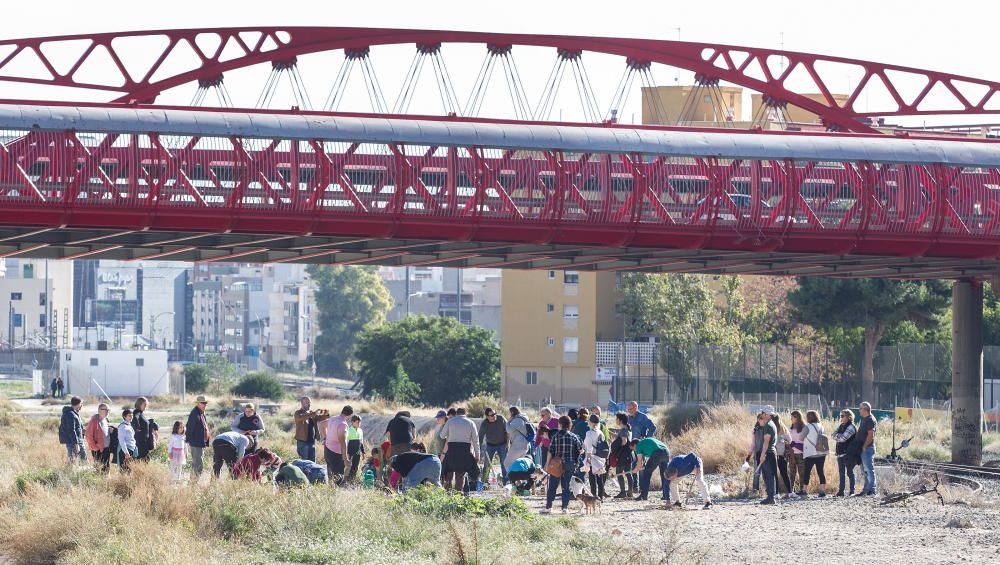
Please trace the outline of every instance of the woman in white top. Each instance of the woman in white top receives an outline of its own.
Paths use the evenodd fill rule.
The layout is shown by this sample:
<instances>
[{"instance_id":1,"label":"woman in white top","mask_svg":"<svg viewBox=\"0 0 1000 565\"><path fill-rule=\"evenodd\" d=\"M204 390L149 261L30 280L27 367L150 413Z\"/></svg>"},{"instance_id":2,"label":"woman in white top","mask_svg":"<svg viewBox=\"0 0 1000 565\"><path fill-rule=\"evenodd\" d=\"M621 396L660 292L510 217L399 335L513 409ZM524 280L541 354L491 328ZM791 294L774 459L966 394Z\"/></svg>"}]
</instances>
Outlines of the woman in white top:
<instances>
[{"instance_id":1,"label":"woman in white top","mask_svg":"<svg viewBox=\"0 0 1000 565\"><path fill-rule=\"evenodd\" d=\"M806 425L804 429L805 433L803 440L804 474L802 481L802 490L806 490L809 484L812 468L816 469L819 480L819 497L825 497L826 481L824 468L828 451L818 451L817 445L819 438L824 432L817 413L814 409L806 412Z\"/></svg>"},{"instance_id":2,"label":"woman in white top","mask_svg":"<svg viewBox=\"0 0 1000 565\"><path fill-rule=\"evenodd\" d=\"M118 438L120 454L120 467L122 471L128 471L129 467L129 462L134 458L138 456L137 446L135 438L135 432L132 426L133 411L127 408L122 411L122 421L118 426Z\"/></svg>"},{"instance_id":3,"label":"woman in white top","mask_svg":"<svg viewBox=\"0 0 1000 565\"><path fill-rule=\"evenodd\" d=\"M588 429L583 442L585 458L582 470L588 474L591 493L602 498L606 498L605 485L605 479L606 459L597 453L597 447L600 442L607 442L603 433L599 428L600 418L596 415L591 415L588 420Z\"/></svg>"}]
</instances>

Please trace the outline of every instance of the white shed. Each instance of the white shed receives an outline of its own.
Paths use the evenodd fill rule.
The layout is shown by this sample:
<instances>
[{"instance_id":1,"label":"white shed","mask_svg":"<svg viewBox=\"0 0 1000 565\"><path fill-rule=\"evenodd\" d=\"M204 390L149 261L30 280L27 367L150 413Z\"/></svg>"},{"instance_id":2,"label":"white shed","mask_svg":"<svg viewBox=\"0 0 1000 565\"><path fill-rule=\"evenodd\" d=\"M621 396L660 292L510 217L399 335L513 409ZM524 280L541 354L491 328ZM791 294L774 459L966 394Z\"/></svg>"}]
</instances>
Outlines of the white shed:
<instances>
[{"instance_id":1,"label":"white shed","mask_svg":"<svg viewBox=\"0 0 1000 565\"><path fill-rule=\"evenodd\" d=\"M65 384L66 393L81 396L100 396L121 397L144 396L150 397L169 394L169 386L168 355L166 350L103 350L66 349L60 350L59 363L59 372Z\"/></svg>"}]
</instances>

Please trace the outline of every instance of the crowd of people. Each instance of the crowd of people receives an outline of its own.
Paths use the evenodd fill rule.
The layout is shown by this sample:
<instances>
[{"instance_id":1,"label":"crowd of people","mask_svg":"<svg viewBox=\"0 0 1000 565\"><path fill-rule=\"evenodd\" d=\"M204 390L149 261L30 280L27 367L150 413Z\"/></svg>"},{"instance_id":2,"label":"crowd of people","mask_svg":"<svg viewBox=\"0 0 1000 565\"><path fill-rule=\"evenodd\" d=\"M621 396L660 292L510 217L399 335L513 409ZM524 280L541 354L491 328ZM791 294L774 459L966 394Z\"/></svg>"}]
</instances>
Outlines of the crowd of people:
<instances>
[{"instance_id":1,"label":"crowd of people","mask_svg":"<svg viewBox=\"0 0 1000 565\"><path fill-rule=\"evenodd\" d=\"M231 478L259 481L267 474L279 485L305 485L330 482L339 485L358 483L403 491L425 483L465 493L484 489L484 481L495 482L509 493L530 494L541 488L546 492L543 513L550 513L559 494L561 511L566 514L572 499L607 499L608 478L617 479L618 499L648 500L654 473L660 480L662 501L667 508L684 506L678 490L679 478L691 476L688 494L697 483L705 509L712 506L702 460L696 453L672 455L667 443L655 437L657 426L634 402L627 403L625 411L616 413L610 427L598 406L572 408L563 416L550 407L540 409L540 420L534 424L514 405L505 416L488 407L478 426L462 406L438 411L428 446L418 441L416 426L408 411L397 412L376 445L367 445L359 417L348 404L334 416L326 409L313 409L310 397L302 397L293 417L297 459L284 462L274 451L261 445L267 427L251 402L233 416L229 428L212 433L206 414L209 399L199 395L186 421L174 421L166 446L169 475L176 482L185 481L184 470L190 453L191 477L197 481L204 471L204 450L212 447L212 474L219 479L225 466ZM858 495L873 495L877 486L873 466L876 423L868 403L862 403L858 424L850 410L841 411L839 427L828 437L816 411L793 411L787 427L770 406L758 411L744 468L753 471L754 491L763 479L766 496L760 504L774 504L777 497L804 497L815 470L820 498L827 495L825 464L832 440L840 474L837 496L855 495L854 466L863 467L863 484ZM121 412L121 422L112 424L109 405L102 403L84 426L80 413L83 400L74 396L63 410L58 434L71 462L87 460L87 452L99 470L107 473L113 463L126 473L136 461L147 461L159 442L159 425L146 415L150 401L142 396ZM317 463L317 443L322 444L323 464Z\"/></svg>"}]
</instances>

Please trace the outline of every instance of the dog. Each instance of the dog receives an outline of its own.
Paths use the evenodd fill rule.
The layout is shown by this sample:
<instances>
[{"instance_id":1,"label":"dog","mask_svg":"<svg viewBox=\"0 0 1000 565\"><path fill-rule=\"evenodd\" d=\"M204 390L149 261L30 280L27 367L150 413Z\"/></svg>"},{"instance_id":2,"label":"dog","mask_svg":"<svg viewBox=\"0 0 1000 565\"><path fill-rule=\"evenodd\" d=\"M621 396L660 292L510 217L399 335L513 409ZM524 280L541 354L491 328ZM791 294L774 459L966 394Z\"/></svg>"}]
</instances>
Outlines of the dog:
<instances>
[{"instance_id":1,"label":"dog","mask_svg":"<svg viewBox=\"0 0 1000 565\"><path fill-rule=\"evenodd\" d=\"M602 500L598 497L584 493L576 495L576 499L580 501L581 505L580 509L580 513L588 514L601 513L602 511Z\"/></svg>"}]
</instances>

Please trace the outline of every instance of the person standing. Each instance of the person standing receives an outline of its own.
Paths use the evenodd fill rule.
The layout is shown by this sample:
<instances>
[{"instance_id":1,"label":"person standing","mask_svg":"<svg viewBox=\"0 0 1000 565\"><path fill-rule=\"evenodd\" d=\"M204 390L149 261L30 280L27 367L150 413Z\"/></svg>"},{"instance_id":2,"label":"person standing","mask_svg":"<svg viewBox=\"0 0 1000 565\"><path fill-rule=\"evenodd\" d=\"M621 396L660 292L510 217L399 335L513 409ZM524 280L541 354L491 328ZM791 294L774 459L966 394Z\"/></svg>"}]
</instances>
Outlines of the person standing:
<instances>
[{"instance_id":1,"label":"person standing","mask_svg":"<svg viewBox=\"0 0 1000 565\"><path fill-rule=\"evenodd\" d=\"M242 433L250 439L250 447L247 449L251 452L256 451L258 446L258 437L265 432L264 420L257 414L254 403L246 403L241 414L235 417L231 427L232 431Z\"/></svg>"},{"instance_id":2,"label":"person standing","mask_svg":"<svg viewBox=\"0 0 1000 565\"><path fill-rule=\"evenodd\" d=\"M550 442L550 448L549 453L550 457L561 460L562 474L558 477L550 475L546 495L546 506L540 513L551 513L557 489L561 489L561 512L564 514L568 513L568 508L572 495L570 484L582 447L582 443L579 437L569 432L573 421L567 416L561 416L558 421L558 431L553 432Z\"/></svg>"},{"instance_id":3,"label":"person standing","mask_svg":"<svg viewBox=\"0 0 1000 565\"><path fill-rule=\"evenodd\" d=\"M786 457L788 464L788 471L790 483L794 488L797 476L799 480L799 486L798 495L804 495L806 486L803 482L804 478L804 443L806 434L805 423L800 411L795 410L790 413L791 421L789 428L789 438L791 450L790 457L786 449Z\"/></svg>"},{"instance_id":4,"label":"person standing","mask_svg":"<svg viewBox=\"0 0 1000 565\"><path fill-rule=\"evenodd\" d=\"M507 472L504 463L508 453L509 443L509 436L507 432L507 421L502 415L498 415L493 408L487 407L484 412L485 417L480 426L478 436L480 443L484 448L485 457L482 463L482 477L489 477L494 456L500 461L502 484L506 484Z\"/></svg>"},{"instance_id":5,"label":"person standing","mask_svg":"<svg viewBox=\"0 0 1000 565\"><path fill-rule=\"evenodd\" d=\"M173 423L171 434L168 441L168 468L171 480L175 482L182 482L182 473L186 458L185 430L183 422L178 420Z\"/></svg>"},{"instance_id":6,"label":"person standing","mask_svg":"<svg viewBox=\"0 0 1000 565\"><path fill-rule=\"evenodd\" d=\"M759 503L767 506L775 504L777 465L775 444L777 435L777 431L771 418L774 411L772 407L767 406L758 414L757 421L758 426L755 431L754 452L748 455L748 459L753 458L754 465L760 470L765 486L767 497Z\"/></svg>"},{"instance_id":7,"label":"person standing","mask_svg":"<svg viewBox=\"0 0 1000 565\"><path fill-rule=\"evenodd\" d=\"M141 396L136 399L134 405L132 426L135 431L135 435L137 450L137 454L136 459L142 461L149 461L149 453L155 448L152 425L144 413L149 403L147 398Z\"/></svg>"},{"instance_id":8,"label":"person standing","mask_svg":"<svg viewBox=\"0 0 1000 565\"><path fill-rule=\"evenodd\" d=\"M196 399L195 407L189 413L185 429L185 439L191 449L192 467L192 477L196 482L203 472L204 461L203 457L205 448L209 446L211 437L205 413L208 401L205 396L199 395Z\"/></svg>"},{"instance_id":9,"label":"person standing","mask_svg":"<svg viewBox=\"0 0 1000 565\"><path fill-rule=\"evenodd\" d=\"M675 508L683 508L684 504L680 499L678 486L680 478L694 473L694 482L698 483L701 490L704 503L703 509L708 509L712 507L708 486L704 479L704 468L703 461L693 452L688 454L675 456L670 461L667 468L667 478L670 484L669 489L671 499Z\"/></svg>"},{"instance_id":10,"label":"person standing","mask_svg":"<svg viewBox=\"0 0 1000 565\"><path fill-rule=\"evenodd\" d=\"M772 419L777 431L777 435L775 444L776 452L776 458L779 475L785 490L784 498L798 498L798 495L793 491L790 478L788 472L788 464L786 454L790 452L790 439L787 427L781 422L779 414L773 414Z\"/></svg>"},{"instance_id":11,"label":"person standing","mask_svg":"<svg viewBox=\"0 0 1000 565\"><path fill-rule=\"evenodd\" d=\"M611 445L611 454L616 471L619 490L619 494L615 496L616 499L631 498L638 490L637 476L631 472L634 465L634 459L631 447L631 428L628 422L628 415L623 412L619 412L615 415L617 428L616 436Z\"/></svg>"},{"instance_id":12,"label":"person standing","mask_svg":"<svg viewBox=\"0 0 1000 565\"><path fill-rule=\"evenodd\" d=\"M62 398L64 395L64 389L65 385L63 379L59 376L56 377L57 389L57 394L58 398Z\"/></svg>"},{"instance_id":13,"label":"person standing","mask_svg":"<svg viewBox=\"0 0 1000 565\"><path fill-rule=\"evenodd\" d=\"M353 408L349 405L345 405L339 416L328 418L327 423L326 437L324 445L324 454L329 480L334 481L339 485L345 484L346 476L346 471L350 466L350 458L347 447L347 437L350 419L353 414Z\"/></svg>"},{"instance_id":14,"label":"person standing","mask_svg":"<svg viewBox=\"0 0 1000 565\"><path fill-rule=\"evenodd\" d=\"M244 434L232 431L220 433L212 440L213 456L213 474L215 478L220 478L222 465L225 464L232 475L232 473L238 460L243 458L250 444L250 438Z\"/></svg>"},{"instance_id":15,"label":"person standing","mask_svg":"<svg viewBox=\"0 0 1000 565\"><path fill-rule=\"evenodd\" d=\"M819 448L819 437L825 433L816 410L809 410L806 414L806 434L804 438L804 466L803 491L808 488L812 469L815 468L819 479L819 498L826 497L825 463L828 452Z\"/></svg>"},{"instance_id":16,"label":"person standing","mask_svg":"<svg viewBox=\"0 0 1000 565\"><path fill-rule=\"evenodd\" d=\"M544 434L536 432L539 436L536 442L539 450L539 454L538 458L542 467L546 465L549 448L551 439L550 436L555 434L558 429L558 415L551 408L543 407L540 411L540 420L538 424L538 430L546 429L549 432Z\"/></svg>"},{"instance_id":17,"label":"person standing","mask_svg":"<svg viewBox=\"0 0 1000 565\"><path fill-rule=\"evenodd\" d=\"M669 447L664 443L652 437L647 437L640 439L632 439L630 443L632 450L639 460L634 472L639 473L639 485L640 493L634 500L647 501L653 470L658 470L661 482L662 490L661 499L666 503L670 502L669 483L667 476L667 469L670 459Z\"/></svg>"},{"instance_id":18,"label":"person standing","mask_svg":"<svg viewBox=\"0 0 1000 565\"><path fill-rule=\"evenodd\" d=\"M507 423L506 427L506 431L509 438L509 447L507 455L502 464L509 480L510 466L518 459L530 455L532 441L534 440L534 435L526 418L515 405L509 408L510 419Z\"/></svg>"},{"instance_id":19,"label":"person standing","mask_svg":"<svg viewBox=\"0 0 1000 565\"><path fill-rule=\"evenodd\" d=\"M657 430L656 426L646 414L639 411L638 403L631 401L626 406L626 411L629 417L629 422L633 439L640 439L654 436Z\"/></svg>"},{"instance_id":20,"label":"person standing","mask_svg":"<svg viewBox=\"0 0 1000 565\"><path fill-rule=\"evenodd\" d=\"M120 470L124 472L129 472L131 462L137 458L138 452L134 429L132 425L134 415L131 409L125 408L122 413L122 422L118 425L119 457L119 462Z\"/></svg>"},{"instance_id":21,"label":"person standing","mask_svg":"<svg viewBox=\"0 0 1000 565\"><path fill-rule=\"evenodd\" d=\"M386 454L387 460L394 456L409 450L411 443L413 443L416 435L414 422L411 420L409 411L399 411L395 415L388 423L384 436L389 439L390 445L389 452Z\"/></svg>"},{"instance_id":22,"label":"person standing","mask_svg":"<svg viewBox=\"0 0 1000 565\"><path fill-rule=\"evenodd\" d=\"M108 422L109 406L102 402L98 407L98 411L89 421L85 431L85 440L92 457L94 463L101 472L107 473L110 467L111 427Z\"/></svg>"},{"instance_id":23,"label":"person standing","mask_svg":"<svg viewBox=\"0 0 1000 565\"><path fill-rule=\"evenodd\" d=\"M585 408L581 407L577 412L577 417L573 421L571 428L571 432L583 440L590 428L589 425L589 411Z\"/></svg>"},{"instance_id":24,"label":"person standing","mask_svg":"<svg viewBox=\"0 0 1000 565\"><path fill-rule=\"evenodd\" d=\"M857 434L852 446L853 451L860 460L863 468L864 478L864 484L861 495L874 496L877 491L877 481L874 468L875 446L874 440L877 427L877 423L871 412L871 404L863 401L860 406L861 419L857 427Z\"/></svg>"},{"instance_id":25,"label":"person standing","mask_svg":"<svg viewBox=\"0 0 1000 565\"><path fill-rule=\"evenodd\" d=\"M855 438L857 430L853 423L854 415L851 410L842 410L840 414L840 422L836 431L830 436L836 442L835 453L837 458L839 481L839 488L836 496L841 497L845 496L845 479L849 479L849 496L855 496L855 480L854 467L857 463L850 447Z\"/></svg>"},{"instance_id":26,"label":"person standing","mask_svg":"<svg viewBox=\"0 0 1000 565\"><path fill-rule=\"evenodd\" d=\"M58 377L54 376L50 383L51 395L53 399L57 397L58 383Z\"/></svg>"},{"instance_id":27,"label":"person standing","mask_svg":"<svg viewBox=\"0 0 1000 565\"><path fill-rule=\"evenodd\" d=\"M600 427L600 418L595 414L591 414L588 419L588 428L583 443L585 457L583 470L587 473L591 493L603 499L607 497L605 490L605 474L607 467L607 458L609 454L609 446Z\"/></svg>"},{"instance_id":28,"label":"person standing","mask_svg":"<svg viewBox=\"0 0 1000 565\"><path fill-rule=\"evenodd\" d=\"M299 399L301 407L294 413L296 448L299 458L315 462L316 458L316 441L321 438L319 424L323 422L329 418L329 411L322 409L312 410L310 397L304 396Z\"/></svg>"},{"instance_id":29,"label":"person standing","mask_svg":"<svg viewBox=\"0 0 1000 565\"><path fill-rule=\"evenodd\" d=\"M474 422L466 416L466 408L458 408L455 417L448 420L441 430L440 435L445 442L443 464L444 487L454 490L462 489L465 493L478 481L479 472L480 454L477 428ZM467 475L469 482L464 482Z\"/></svg>"},{"instance_id":30,"label":"person standing","mask_svg":"<svg viewBox=\"0 0 1000 565\"><path fill-rule=\"evenodd\" d=\"M440 435L441 430L448 420L447 412L443 410L439 410L435 416L435 426L432 431L432 437L428 449L429 453L440 457L444 447L444 441Z\"/></svg>"},{"instance_id":31,"label":"person standing","mask_svg":"<svg viewBox=\"0 0 1000 565\"><path fill-rule=\"evenodd\" d=\"M83 426L79 413L82 408L82 399L75 396L70 399L70 404L63 407L59 429L59 441L66 446L69 461L71 465L78 461L82 462L86 461L86 451Z\"/></svg>"},{"instance_id":32,"label":"person standing","mask_svg":"<svg viewBox=\"0 0 1000 565\"><path fill-rule=\"evenodd\" d=\"M361 457L364 452L364 435L361 427L362 421L361 417L357 414L353 414L350 419L350 424L347 431L347 450L350 461L350 467L347 473L347 481L352 482L356 480L360 464Z\"/></svg>"}]
</instances>

